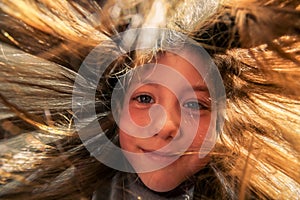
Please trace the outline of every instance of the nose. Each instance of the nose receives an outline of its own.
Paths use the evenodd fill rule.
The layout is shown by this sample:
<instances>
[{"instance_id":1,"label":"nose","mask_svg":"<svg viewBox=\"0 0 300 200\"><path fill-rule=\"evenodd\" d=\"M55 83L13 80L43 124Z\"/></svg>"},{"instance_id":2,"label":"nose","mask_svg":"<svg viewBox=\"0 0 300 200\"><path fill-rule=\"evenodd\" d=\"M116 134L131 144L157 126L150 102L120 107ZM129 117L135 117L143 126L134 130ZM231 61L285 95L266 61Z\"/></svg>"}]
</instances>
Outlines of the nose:
<instances>
[{"instance_id":1,"label":"nose","mask_svg":"<svg viewBox=\"0 0 300 200\"><path fill-rule=\"evenodd\" d=\"M181 116L180 115L180 111L179 106L175 105L177 106L169 106L166 108L165 106L165 123L163 124L161 129L157 131L158 132L154 135L161 138L164 140L170 140L174 139L179 132L180 120ZM164 121L163 117L161 117L157 120L160 120L160 122Z\"/></svg>"}]
</instances>

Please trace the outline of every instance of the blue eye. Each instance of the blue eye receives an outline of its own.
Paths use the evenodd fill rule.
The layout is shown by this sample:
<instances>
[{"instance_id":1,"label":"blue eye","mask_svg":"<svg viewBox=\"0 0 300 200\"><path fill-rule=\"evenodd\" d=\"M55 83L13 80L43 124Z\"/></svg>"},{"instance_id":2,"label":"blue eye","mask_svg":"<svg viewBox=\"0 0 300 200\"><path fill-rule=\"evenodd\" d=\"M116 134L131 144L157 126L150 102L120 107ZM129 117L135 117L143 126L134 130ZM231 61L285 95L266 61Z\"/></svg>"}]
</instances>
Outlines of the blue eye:
<instances>
[{"instance_id":1,"label":"blue eye","mask_svg":"<svg viewBox=\"0 0 300 200\"><path fill-rule=\"evenodd\" d=\"M154 103L154 102L153 98L149 95L142 94L144 95L140 95L133 98L135 100L139 102L140 103L145 104L149 104Z\"/></svg>"},{"instance_id":2,"label":"blue eye","mask_svg":"<svg viewBox=\"0 0 300 200\"><path fill-rule=\"evenodd\" d=\"M183 106L190 109L195 110L204 110L208 109L207 106L205 106L201 103L198 101L190 101L186 103L185 102Z\"/></svg>"}]
</instances>

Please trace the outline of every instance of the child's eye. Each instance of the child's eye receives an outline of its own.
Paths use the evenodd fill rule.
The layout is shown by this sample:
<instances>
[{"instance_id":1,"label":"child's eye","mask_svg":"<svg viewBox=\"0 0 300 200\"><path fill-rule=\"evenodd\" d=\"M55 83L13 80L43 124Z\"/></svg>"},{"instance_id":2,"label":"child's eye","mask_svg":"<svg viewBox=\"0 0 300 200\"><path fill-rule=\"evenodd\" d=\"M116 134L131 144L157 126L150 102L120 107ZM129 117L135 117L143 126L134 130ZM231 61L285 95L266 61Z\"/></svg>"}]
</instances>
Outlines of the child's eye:
<instances>
[{"instance_id":1,"label":"child's eye","mask_svg":"<svg viewBox=\"0 0 300 200\"><path fill-rule=\"evenodd\" d=\"M146 104L150 104L154 103L154 99L149 95L143 94L144 95L140 95L133 98L135 100L139 102L140 103Z\"/></svg>"},{"instance_id":2,"label":"child's eye","mask_svg":"<svg viewBox=\"0 0 300 200\"><path fill-rule=\"evenodd\" d=\"M191 101L184 103L184 104L183 106L190 109L195 110L205 110L209 108L201 103L202 102L196 101Z\"/></svg>"}]
</instances>

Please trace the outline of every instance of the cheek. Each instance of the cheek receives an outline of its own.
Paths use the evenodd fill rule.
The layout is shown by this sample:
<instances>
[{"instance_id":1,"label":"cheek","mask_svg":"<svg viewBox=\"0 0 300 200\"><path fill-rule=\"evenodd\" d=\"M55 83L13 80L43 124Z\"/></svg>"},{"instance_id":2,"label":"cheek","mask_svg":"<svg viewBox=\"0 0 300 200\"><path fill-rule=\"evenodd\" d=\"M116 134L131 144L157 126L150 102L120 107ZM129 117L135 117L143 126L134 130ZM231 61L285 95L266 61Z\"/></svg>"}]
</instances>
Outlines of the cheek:
<instances>
[{"instance_id":1,"label":"cheek","mask_svg":"<svg viewBox=\"0 0 300 200\"><path fill-rule=\"evenodd\" d=\"M120 145L123 150L130 151L132 150L131 144L133 144L133 137L130 136L126 133L121 130L119 130L119 139Z\"/></svg>"},{"instance_id":2,"label":"cheek","mask_svg":"<svg viewBox=\"0 0 300 200\"><path fill-rule=\"evenodd\" d=\"M147 126L150 122L149 109L145 108L141 109L142 108L138 108L134 105L134 101L133 103L125 104L122 109L119 116L119 123L120 127L129 126Z\"/></svg>"},{"instance_id":3,"label":"cheek","mask_svg":"<svg viewBox=\"0 0 300 200\"><path fill-rule=\"evenodd\" d=\"M139 126L147 126L150 122L149 110L147 109L141 109L133 108L129 108L129 110L130 116L129 116L134 123Z\"/></svg>"},{"instance_id":4,"label":"cheek","mask_svg":"<svg viewBox=\"0 0 300 200\"><path fill-rule=\"evenodd\" d=\"M210 115L206 115L202 117L201 118L197 123L195 122L193 126L189 126L188 129L192 129L194 127L198 126L197 129L191 130L192 131L196 132L195 137L192 144L192 147L196 148L197 146L198 150L199 150L204 141L205 138L208 138L212 136L211 134L214 134L214 127L210 127L211 123L211 119Z\"/></svg>"}]
</instances>

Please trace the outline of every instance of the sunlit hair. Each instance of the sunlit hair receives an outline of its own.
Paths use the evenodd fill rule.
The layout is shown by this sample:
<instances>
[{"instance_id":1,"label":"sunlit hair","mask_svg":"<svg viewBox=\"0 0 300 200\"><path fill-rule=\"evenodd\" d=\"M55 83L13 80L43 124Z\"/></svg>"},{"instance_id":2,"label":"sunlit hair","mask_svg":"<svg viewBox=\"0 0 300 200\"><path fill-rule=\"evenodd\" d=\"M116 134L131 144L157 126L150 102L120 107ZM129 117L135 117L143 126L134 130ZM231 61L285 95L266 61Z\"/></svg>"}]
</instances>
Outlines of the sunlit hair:
<instances>
[{"instance_id":1,"label":"sunlit hair","mask_svg":"<svg viewBox=\"0 0 300 200\"><path fill-rule=\"evenodd\" d=\"M115 47L109 42L113 36L129 28L154 27L168 28L186 34L207 50L219 69L226 89L227 105L224 125L220 133L220 138L211 153L211 162L197 174L197 188L194 199L297 199L300 195L300 92L299 88L300 68L300 44L299 35L300 13L298 0L280 1L245 1L224 0L216 4L204 4L199 1L104 1L84 0L72 1L17 1L1 0L0 5L0 105L0 199L90 199L97 183L105 184L116 172L97 161L85 148L76 132L73 121L77 114L72 112L72 96L74 81L82 61L95 46L102 45L107 50L98 56L104 59L115 52ZM92 134L106 135L117 144L117 128L112 116L110 99L113 86L119 78L133 67L150 61L164 47L154 46L152 52L133 52L120 58L113 63L101 79L95 95L97 116L103 132ZM158 20L156 12L158 8L163 16Z\"/></svg>"}]
</instances>

